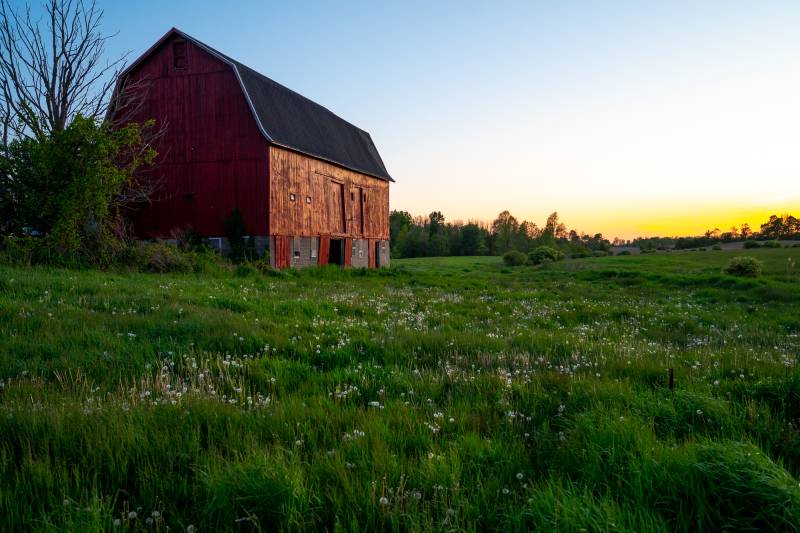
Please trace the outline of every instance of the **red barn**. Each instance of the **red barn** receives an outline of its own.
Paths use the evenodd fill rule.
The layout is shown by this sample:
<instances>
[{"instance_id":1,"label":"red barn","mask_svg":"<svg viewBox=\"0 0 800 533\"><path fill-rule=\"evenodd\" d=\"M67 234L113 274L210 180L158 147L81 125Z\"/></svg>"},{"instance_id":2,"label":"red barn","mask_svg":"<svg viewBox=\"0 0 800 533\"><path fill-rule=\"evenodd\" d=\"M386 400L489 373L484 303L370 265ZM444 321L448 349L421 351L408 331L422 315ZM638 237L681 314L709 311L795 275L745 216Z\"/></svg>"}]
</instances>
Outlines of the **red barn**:
<instances>
[{"instance_id":1,"label":"red barn","mask_svg":"<svg viewBox=\"0 0 800 533\"><path fill-rule=\"evenodd\" d=\"M274 267L301 266L332 263L348 266L375 267L389 264L389 184L392 180L369 134L339 117L332 112L178 30L173 28L122 73L119 82L147 87L132 119L140 123L152 118L167 129L158 142L159 159L154 171L161 184L152 202L135 210L132 215L134 229L140 239L169 238L177 229L190 227L220 251L228 247L222 223L238 207L259 250L268 249Z\"/></svg>"}]
</instances>

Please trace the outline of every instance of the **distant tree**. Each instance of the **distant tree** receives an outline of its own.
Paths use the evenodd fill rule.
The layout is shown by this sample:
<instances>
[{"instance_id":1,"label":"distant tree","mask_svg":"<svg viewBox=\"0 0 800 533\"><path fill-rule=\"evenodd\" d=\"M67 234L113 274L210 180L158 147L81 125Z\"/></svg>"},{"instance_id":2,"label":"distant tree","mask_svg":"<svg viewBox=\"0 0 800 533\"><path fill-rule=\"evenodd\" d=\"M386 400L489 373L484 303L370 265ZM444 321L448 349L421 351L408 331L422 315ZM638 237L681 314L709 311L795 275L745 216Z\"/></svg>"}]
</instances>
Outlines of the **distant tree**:
<instances>
[{"instance_id":1,"label":"distant tree","mask_svg":"<svg viewBox=\"0 0 800 533\"><path fill-rule=\"evenodd\" d=\"M742 239L746 239L752 236L754 234L753 233L748 223L742 223L740 227L740 229L739 233Z\"/></svg>"},{"instance_id":2,"label":"distant tree","mask_svg":"<svg viewBox=\"0 0 800 533\"><path fill-rule=\"evenodd\" d=\"M548 216L545 226L542 233L542 238L546 240L553 241L557 239L566 239L567 235L568 235L564 224L559 222L559 216L557 212L554 212Z\"/></svg>"},{"instance_id":3,"label":"distant tree","mask_svg":"<svg viewBox=\"0 0 800 533\"><path fill-rule=\"evenodd\" d=\"M484 230L475 224L471 223L464 226L461 231L461 255L482 255L486 254L488 250Z\"/></svg>"},{"instance_id":4,"label":"distant tree","mask_svg":"<svg viewBox=\"0 0 800 533\"><path fill-rule=\"evenodd\" d=\"M507 210L500 213L496 219L492 222L492 233L495 237L494 242L496 249L493 251L500 254L512 249L515 241L515 236L518 230L518 222L516 218L511 215Z\"/></svg>"},{"instance_id":5,"label":"distant tree","mask_svg":"<svg viewBox=\"0 0 800 533\"><path fill-rule=\"evenodd\" d=\"M431 235L433 235L439 232L443 229L445 221L445 217L440 211L435 211L429 214L429 231Z\"/></svg>"},{"instance_id":6,"label":"distant tree","mask_svg":"<svg viewBox=\"0 0 800 533\"><path fill-rule=\"evenodd\" d=\"M413 223L413 219L409 212L392 210L389 217L390 235L390 246L391 252L394 257L404 257L408 233Z\"/></svg>"}]
</instances>

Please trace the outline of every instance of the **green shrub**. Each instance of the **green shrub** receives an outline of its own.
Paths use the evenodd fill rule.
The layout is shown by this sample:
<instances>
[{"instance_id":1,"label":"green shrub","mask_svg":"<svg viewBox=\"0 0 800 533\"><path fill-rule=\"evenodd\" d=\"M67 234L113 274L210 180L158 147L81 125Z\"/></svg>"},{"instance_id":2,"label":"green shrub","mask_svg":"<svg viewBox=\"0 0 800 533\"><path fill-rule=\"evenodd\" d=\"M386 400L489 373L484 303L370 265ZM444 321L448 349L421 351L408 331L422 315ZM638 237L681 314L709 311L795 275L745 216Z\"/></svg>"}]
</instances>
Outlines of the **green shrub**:
<instances>
[{"instance_id":1,"label":"green shrub","mask_svg":"<svg viewBox=\"0 0 800 533\"><path fill-rule=\"evenodd\" d=\"M628 256L632 255L631 251L627 250L622 250L615 255L620 256Z\"/></svg>"},{"instance_id":2,"label":"green shrub","mask_svg":"<svg viewBox=\"0 0 800 533\"><path fill-rule=\"evenodd\" d=\"M526 258L525 254L519 251L512 250L503 254L503 259L504 263L508 266L519 266L525 264Z\"/></svg>"},{"instance_id":3,"label":"green shrub","mask_svg":"<svg viewBox=\"0 0 800 533\"><path fill-rule=\"evenodd\" d=\"M656 250L654 249L641 249L640 252L642 254L651 254L656 252Z\"/></svg>"},{"instance_id":4,"label":"green shrub","mask_svg":"<svg viewBox=\"0 0 800 533\"><path fill-rule=\"evenodd\" d=\"M711 249L715 251L719 251L723 249L722 248L720 245L716 244L717 245L713 245Z\"/></svg>"},{"instance_id":5,"label":"green shrub","mask_svg":"<svg viewBox=\"0 0 800 533\"><path fill-rule=\"evenodd\" d=\"M609 255L609 253L605 251L601 250L597 250L592 253L592 255L595 257L605 257Z\"/></svg>"},{"instance_id":6,"label":"green shrub","mask_svg":"<svg viewBox=\"0 0 800 533\"><path fill-rule=\"evenodd\" d=\"M761 244L756 241L752 240L748 240L744 242L743 246L745 249L749 249L760 248Z\"/></svg>"},{"instance_id":7,"label":"green shrub","mask_svg":"<svg viewBox=\"0 0 800 533\"><path fill-rule=\"evenodd\" d=\"M800 248L800 243L796 243L791 246L794 248Z\"/></svg>"},{"instance_id":8,"label":"green shrub","mask_svg":"<svg viewBox=\"0 0 800 533\"><path fill-rule=\"evenodd\" d=\"M191 253L181 252L176 246L162 242L156 242L140 245L137 251L139 268L146 271L162 273L171 272L188 272L193 270L193 262Z\"/></svg>"},{"instance_id":9,"label":"green shrub","mask_svg":"<svg viewBox=\"0 0 800 533\"><path fill-rule=\"evenodd\" d=\"M767 241L763 243L763 247L766 248L781 248L781 245L779 241L775 240L770 240L772 241Z\"/></svg>"},{"instance_id":10,"label":"green shrub","mask_svg":"<svg viewBox=\"0 0 800 533\"><path fill-rule=\"evenodd\" d=\"M732 258L723 270L724 274L746 277L757 277L761 274L763 265L762 262L753 257L747 256L738 256L733 258Z\"/></svg>"},{"instance_id":11,"label":"green shrub","mask_svg":"<svg viewBox=\"0 0 800 533\"><path fill-rule=\"evenodd\" d=\"M248 236L248 232L243 215L238 208L234 208L230 216L224 220L224 226L225 232L230 248L229 256L232 261L237 262L244 260L252 260L257 259L254 236Z\"/></svg>"},{"instance_id":12,"label":"green shrub","mask_svg":"<svg viewBox=\"0 0 800 533\"><path fill-rule=\"evenodd\" d=\"M538 265L543 263L552 262L563 260L565 256L561 251L549 246L540 246L528 253L528 262L533 265Z\"/></svg>"}]
</instances>

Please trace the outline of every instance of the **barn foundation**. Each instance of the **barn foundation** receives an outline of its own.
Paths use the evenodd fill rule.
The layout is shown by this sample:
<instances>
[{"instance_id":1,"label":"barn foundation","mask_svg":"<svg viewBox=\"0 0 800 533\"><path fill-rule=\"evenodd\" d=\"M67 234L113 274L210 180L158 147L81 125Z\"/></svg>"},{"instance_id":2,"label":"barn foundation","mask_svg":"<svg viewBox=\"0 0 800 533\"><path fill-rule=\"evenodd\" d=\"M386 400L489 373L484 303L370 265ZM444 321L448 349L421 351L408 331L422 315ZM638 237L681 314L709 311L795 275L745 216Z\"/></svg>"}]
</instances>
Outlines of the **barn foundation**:
<instances>
[{"instance_id":1,"label":"barn foundation","mask_svg":"<svg viewBox=\"0 0 800 533\"><path fill-rule=\"evenodd\" d=\"M268 239L268 245L270 253L270 263L275 268L303 268L331 264L345 267L362 268L375 268L388 267L390 263L389 240L354 238L308 237L297 237L273 236Z\"/></svg>"}]
</instances>

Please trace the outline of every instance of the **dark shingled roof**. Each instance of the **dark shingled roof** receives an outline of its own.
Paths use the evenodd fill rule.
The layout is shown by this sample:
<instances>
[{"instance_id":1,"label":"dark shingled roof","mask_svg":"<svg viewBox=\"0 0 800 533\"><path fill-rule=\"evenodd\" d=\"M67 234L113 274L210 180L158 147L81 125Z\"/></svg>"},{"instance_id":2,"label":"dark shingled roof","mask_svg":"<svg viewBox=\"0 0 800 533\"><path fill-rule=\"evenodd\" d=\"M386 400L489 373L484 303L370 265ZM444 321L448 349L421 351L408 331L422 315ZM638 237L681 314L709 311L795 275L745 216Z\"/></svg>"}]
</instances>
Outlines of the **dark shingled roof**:
<instances>
[{"instance_id":1,"label":"dark shingled roof","mask_svg":"<svg viewBox=\"0 0 800 533\"><path fill-rule=\"evenodd\" d=\"M337 164L343 167L389 181L393 181L386 168L369 134L334 114L324 107L293 91L173 27L162 39L140 58L130 66L128 70L132 68L170 36L176 34L195 44L228 64L233 68L260 129L269 142L324 160Z\"/></svg>"}]
</instances>

